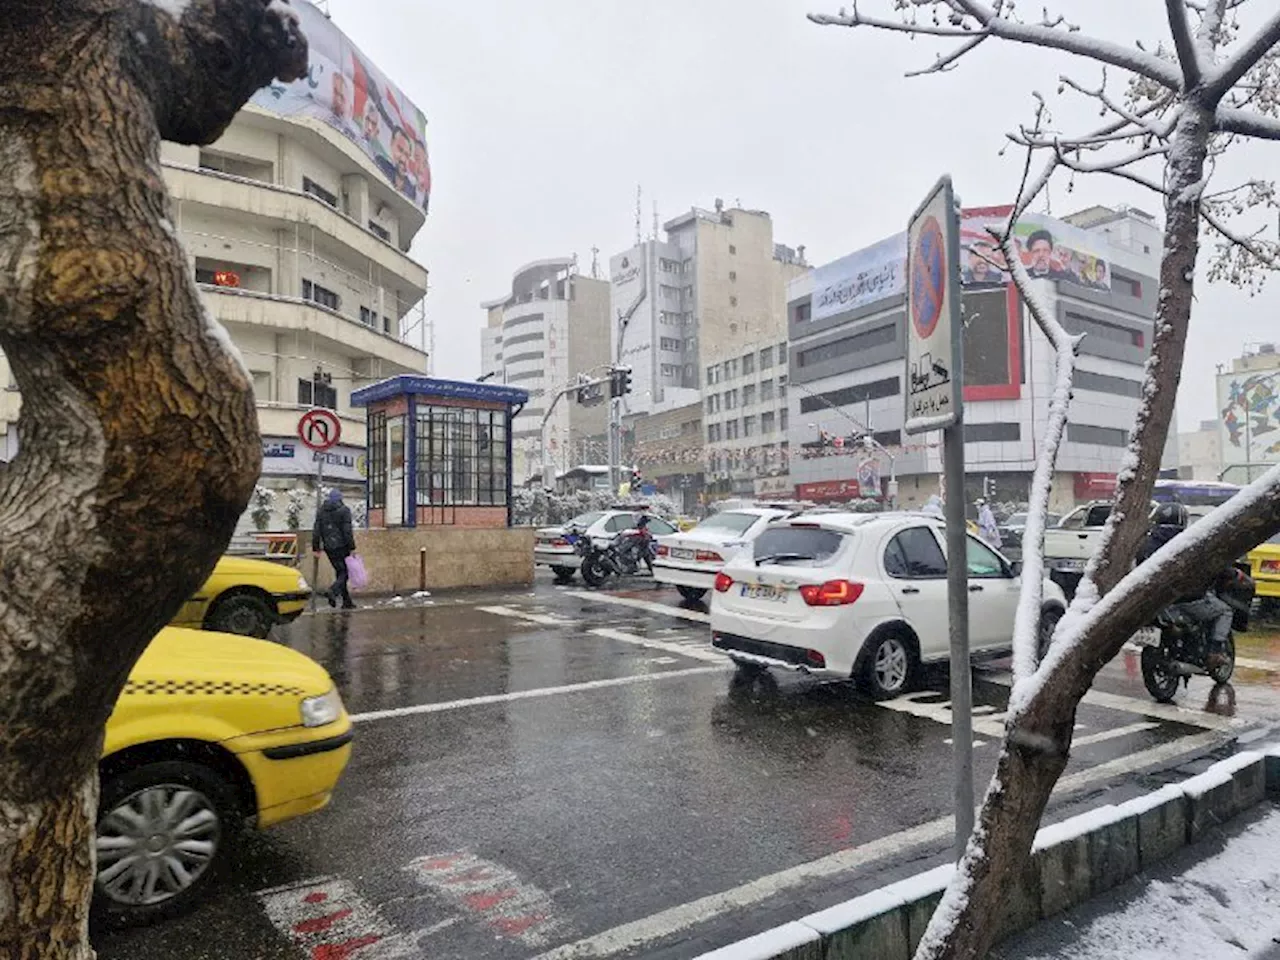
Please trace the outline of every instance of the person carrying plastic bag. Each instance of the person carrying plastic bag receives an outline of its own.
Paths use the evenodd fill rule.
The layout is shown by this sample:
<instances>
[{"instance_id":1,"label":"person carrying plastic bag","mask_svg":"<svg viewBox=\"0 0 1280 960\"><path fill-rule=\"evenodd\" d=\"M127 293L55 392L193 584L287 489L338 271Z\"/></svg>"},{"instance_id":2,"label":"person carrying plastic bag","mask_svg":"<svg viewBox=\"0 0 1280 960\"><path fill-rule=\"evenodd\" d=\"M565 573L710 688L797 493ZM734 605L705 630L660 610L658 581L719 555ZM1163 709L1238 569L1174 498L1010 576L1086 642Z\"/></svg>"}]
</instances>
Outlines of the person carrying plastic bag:
<instances>
[{"instance_id":1,"label":"person carrying plastic bag","mask_svg":"<svg viewBox=\"0 0 1280 960\"><path fill-rule=\"evenodd\" d=\"M335 581L325 594L330 606L335 607L340 597L344 610L356 609L348 590L350 575L347 560L356 554L351 511L343 502L340 490L332 489L318 511L313 531L313 551L317 558L322 551L326 555L334 569ZM360 567L363 573L363 563Z\"/></svg>"}]
</instances>

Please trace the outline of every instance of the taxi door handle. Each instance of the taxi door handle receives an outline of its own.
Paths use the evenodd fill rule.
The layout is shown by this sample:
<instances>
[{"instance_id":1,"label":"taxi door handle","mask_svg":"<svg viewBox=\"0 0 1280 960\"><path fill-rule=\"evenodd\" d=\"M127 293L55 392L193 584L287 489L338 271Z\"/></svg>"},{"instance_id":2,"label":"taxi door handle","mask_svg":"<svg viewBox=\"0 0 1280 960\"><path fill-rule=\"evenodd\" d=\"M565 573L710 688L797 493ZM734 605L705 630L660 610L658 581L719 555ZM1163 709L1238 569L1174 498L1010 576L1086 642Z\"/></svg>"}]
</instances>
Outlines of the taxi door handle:
<instances>
[{"instance_id":1,"label":"taxi door handle","mask_svg":"<svg viewBox=\"0 0 1280 960\"><path fill-rule=\"evenodd\" d=\"M913 595L918 594L921 592L919 588L911 587L906 587L901 591L905 595Z\"/></svg>"},{"instance_id":2,"label":"taxi door handle","mask_svg":"<svg viewBox=\"0 0 1280 960\"><path fill-rule=\"evenodd\" d=\"M980 592L984 592L984 587L981 585L974 584L969 586L969 592L973 593Z\"/></svg>"}]
</instances>

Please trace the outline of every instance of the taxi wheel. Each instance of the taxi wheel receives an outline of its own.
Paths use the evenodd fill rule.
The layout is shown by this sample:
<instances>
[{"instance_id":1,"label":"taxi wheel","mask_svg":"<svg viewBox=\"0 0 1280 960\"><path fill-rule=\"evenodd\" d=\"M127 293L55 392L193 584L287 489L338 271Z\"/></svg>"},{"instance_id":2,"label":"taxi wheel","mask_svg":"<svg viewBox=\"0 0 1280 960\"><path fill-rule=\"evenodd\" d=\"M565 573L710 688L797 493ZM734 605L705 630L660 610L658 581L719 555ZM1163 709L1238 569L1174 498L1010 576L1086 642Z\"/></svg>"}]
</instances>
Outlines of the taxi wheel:
<instances>
[{"instance_id":1,"label":"taxi wheel","mask_svg":"<svg viewBox=\"0 0 1280 960\"><path fill-rule=\"evenodd\" d=\"M96 844L97 868L93 905L95 915L109 926L141 925L175 916L194 906L226 860L241 819L232 787L217 773L199 764L177 761L163 761L143 765L104 778L101 788Z\"/></svg>"},{"instance_id":2,"label":"taxi wheel","mask_svg":"<svg viewBox=\"0 0 1280 960\"><path fill-rule=\"evenodd\" d=\"M276 619L267 601L258 596L249 594L238 594L218 600L206 620L205 626L208 630L264 639L268 637Z\"/></svg>"}]
</instances>

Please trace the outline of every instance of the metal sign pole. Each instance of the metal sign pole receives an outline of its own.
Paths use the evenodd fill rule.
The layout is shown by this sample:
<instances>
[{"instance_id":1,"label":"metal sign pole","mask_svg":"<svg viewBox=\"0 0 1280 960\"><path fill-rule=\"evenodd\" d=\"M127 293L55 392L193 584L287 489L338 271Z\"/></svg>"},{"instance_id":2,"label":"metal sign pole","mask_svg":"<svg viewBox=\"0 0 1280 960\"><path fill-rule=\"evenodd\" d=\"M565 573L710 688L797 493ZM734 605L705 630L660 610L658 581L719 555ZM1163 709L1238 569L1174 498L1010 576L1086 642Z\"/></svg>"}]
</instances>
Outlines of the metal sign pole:
<instances>
[{"instance_id":1,"label":"metal sign pole","mask_svg":"<svg viewBox=\"0 0 1280 960\"><path fill-rule=\"evenodd\" d=\"M316 514L313 523L313 530L323 502L323 471L324 459L323 454L314 454L317 458L317 475ZM319 574L319 556L312 550L313 564L312 589L310 600L310 612L314 613L316 609Z\"/></svg>"},{"instance_id":2,"label":"metal sign pole","mask_svg":"<svg viewBox=\"0 0 1280 960\"><path fill-rule=\"evenodd\" d=\"M944 472L950 654L956 860L961 859L974 825L972 706L968 603L968 579L963 420L963 340L962 291L959 264L959 210L949 177L943 177L910 219L907 238L906 401L904 432L912 435L940 429L944 432Z\"/></svg>"}]
</instances>

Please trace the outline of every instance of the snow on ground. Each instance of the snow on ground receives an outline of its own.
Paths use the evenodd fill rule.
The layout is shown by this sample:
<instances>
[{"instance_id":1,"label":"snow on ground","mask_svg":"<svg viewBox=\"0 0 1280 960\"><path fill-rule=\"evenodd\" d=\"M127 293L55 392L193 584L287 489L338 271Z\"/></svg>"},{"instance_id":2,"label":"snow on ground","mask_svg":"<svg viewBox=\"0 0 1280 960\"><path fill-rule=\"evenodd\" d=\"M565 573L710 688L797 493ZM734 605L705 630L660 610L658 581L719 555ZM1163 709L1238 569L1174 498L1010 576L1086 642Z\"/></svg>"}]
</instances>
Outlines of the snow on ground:
<instances>
[{"instance_id":1,"label":"snow on ground","mask_svg":"<svg viewBox=\"0 0 1280 960\"><path fill-rule=\"evenodd\" d=\"M1280 959L1280 912L1280 805L1267 805L1227 826L1222 833L1186 850L1108 894L1044 924L992 952L1000 960L1242 960Z\"/></svg>"}]
</instances>

